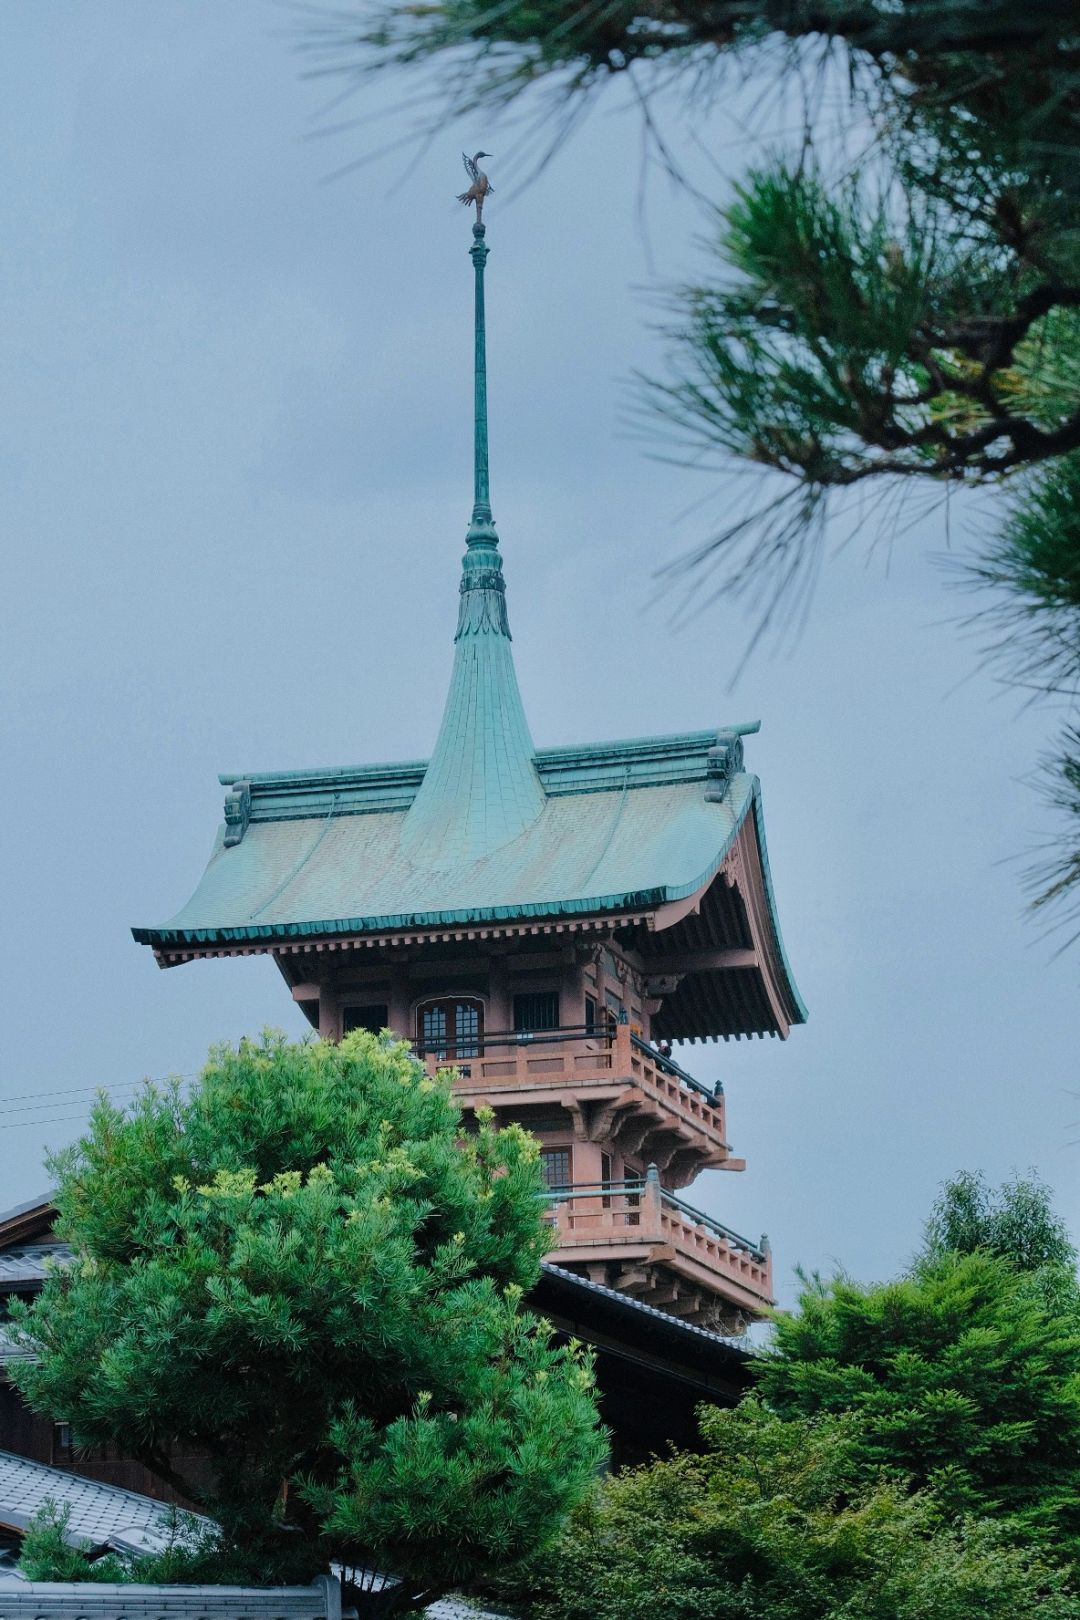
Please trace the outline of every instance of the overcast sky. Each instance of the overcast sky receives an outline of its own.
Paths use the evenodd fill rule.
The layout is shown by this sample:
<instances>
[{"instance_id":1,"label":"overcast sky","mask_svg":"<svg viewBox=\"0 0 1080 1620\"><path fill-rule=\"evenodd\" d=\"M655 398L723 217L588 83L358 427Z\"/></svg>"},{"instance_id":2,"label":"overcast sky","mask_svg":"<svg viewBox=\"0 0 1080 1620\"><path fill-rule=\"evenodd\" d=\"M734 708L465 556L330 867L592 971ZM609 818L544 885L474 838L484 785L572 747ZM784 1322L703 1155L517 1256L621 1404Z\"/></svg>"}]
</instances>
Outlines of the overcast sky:
<instances>
[{"instance_id":1,"label":"overcast sky","mask_svg":"<svg viewBox=\"0 0 1080 1620\"><path fill-rule=\"evenodd\" d=\"M161 973L127 930L168 918L195 887L221 813L217 773L423 756L434 741L449 672L460 556L470 503L471 273L459 149L499 148L499 130L452 124L412 168L401 154L328 181L332 170L407 129L403 114L316 139L333 86L303 76L299 12L258 0L0 0L0 500L5 586L0 604L4 1044L0 1075L0 1209L43 1189L42 1149L77 1135L86 1088L196 1070L210 1042L277 1024L299 1035L303 1023L269 960L213 961ZM805 633L735 676L749 623L722 603L678 629L652 575L703 536L723 505L677 519L709 484L650 458L622 425L628 372L654 357L646 286L692 274L701 217L692 198L655 176L641 194L637 115L601 110L533 185L513 196L522 158L492 159L488 281L493 503L502 538L520 683L536 741L544 745L762 720L746 751L763 784L769 847L787 949L811 1019L788 1040L688 1048L689 1064L727 1087L731 1136L745 1174L707 1173L686 1196L741 1230L771 1234L784 1299L795 1262L880 1278L908 1260L939 1182L964 1166L998 1179L1035 1165L1079 1227L1075 997L1080 953L1058 958L1023 915L1019 860L1047 827L1026 780L1052 734L1053 718L1001 695L952 621L962 605L943 583L944 523L931 516L869 558L858 536L824 570ZM750 138L719 117L699 132L730 174L753 153ZM389 104L382 89L349 104L347 117Z\"/></svg>"}]
</instances>

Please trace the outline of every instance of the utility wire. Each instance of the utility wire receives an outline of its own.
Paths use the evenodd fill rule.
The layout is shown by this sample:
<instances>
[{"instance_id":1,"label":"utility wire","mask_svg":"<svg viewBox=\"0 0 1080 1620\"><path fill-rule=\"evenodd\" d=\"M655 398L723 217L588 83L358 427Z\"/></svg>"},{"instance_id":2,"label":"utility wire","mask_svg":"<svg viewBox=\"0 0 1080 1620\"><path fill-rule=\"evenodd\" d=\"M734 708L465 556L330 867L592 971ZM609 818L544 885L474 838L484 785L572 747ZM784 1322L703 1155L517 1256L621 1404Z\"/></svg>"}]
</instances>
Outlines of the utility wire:
<instances>
[{"instance_id":1,"label":"utility wire","mask_svg":"<svg viewBox=\"0 0 1080 1620\"><path fill-rule=\"evenodd\" d=\"M5 1133L13 1129L25 1128L29 1126L47 1126L64 1124L69 1122L86 1123L86 1114L81 1114L41 1119L32 1119L16 1121L2 1126Z\"/></svg>"},{"instance_id":2,"label":"utility wire","mask_svg":"<svg viewBox=\"0 0 1080 1620\"><path fill-rule=\"evenodd\" d=\"M61 1089L39 1094L36 1102L22 1102L10 1107L0 1106L0 1130L8 1130L25 1126L66 1122L70 1120L85 1120L99 1093L104 1092L107 1100L119 1103L130 1102L146 1081L124 1083L110 1088L103 1086ZM58 1115L49 1111L82 1104L83 1112L77 1115ZM160 1077L148 1077L150 1084L163 1084ZM187 1081L195 1076L177 1075L169 1077ZM18 1115L26 1115L26 1118L11 1118ZM59 1100L49 1102L50 1096ZM0 1104L8 1100L0 1098Z\"/></svg>"},{"instance_id":3,"label":"utility wire","mask_svg":"<svg viewBox=\"0 0 1080 1620\"><path fill-rule=\"evenodd\" d=\"M33 1092L6 1097L0 1094L0 1104L32 1100L36 1101L53 1096L67 1096L88 1091L109 1090L109 1085L98 1082L70 1088L65 1088L47 1092ZM190 1074L180 1074L167 1076L148 1076L137 1081L117 1082L115 1089L122 1089L140 1086L145 1083L163 1084L172 1079L189 1080L196 1077Z\"/></svg>"},{"instance_id":4,"label":"utility wire","mask_svg":"<svg viewBox=\"0 0 1080 1620\"><path fill-rule=\"evenodd\" d=\"M83 1101L89 1107L100 1093L96 1092L82 1098L74 1097L44 1103L45 1109L68 1106L74 1106ZM10 1108L0 1106L0 1116L14 1114L37 1112L42 1107L42 1103L22 1103ZM119 1095L136 1090L132 1085L127 1087L101 1088L107 1096Z\"/></svg>"}]
</instances>

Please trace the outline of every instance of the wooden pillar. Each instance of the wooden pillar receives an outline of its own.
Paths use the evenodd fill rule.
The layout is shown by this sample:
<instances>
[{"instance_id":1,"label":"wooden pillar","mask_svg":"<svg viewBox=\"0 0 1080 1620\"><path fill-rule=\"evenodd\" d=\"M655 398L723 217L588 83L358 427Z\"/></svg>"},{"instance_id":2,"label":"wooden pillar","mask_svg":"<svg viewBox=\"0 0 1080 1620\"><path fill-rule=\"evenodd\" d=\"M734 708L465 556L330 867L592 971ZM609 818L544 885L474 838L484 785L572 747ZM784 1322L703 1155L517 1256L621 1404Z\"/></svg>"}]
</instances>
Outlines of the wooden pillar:
<instances>
[{"instance_id":1,"label":"wooden pillar","mask_svg":"<svg viewBox=\"0 0 1080 1620\"><path fill-rule=\"evenodd\" d=\"M410 1013L411 984L406 963L394 963L391 972L391 986L388 997L388 1023L393 1033L403 1039L410 1040L416 1039Z\"/></svg>"},{"instance_id":2,"label":"wooden pillar","mask_svg":"<svg viewBox=\"0 0 1080 1620\"><path fill-rule=\"evenodd\" d=\"M487 1029L493 1032L504 1032L512 1029L513 1019L512 999L509 987L509 976L506 955L500 951L491 955L488 966L488 1003L485 1023Z\"/></svg>"},{"instance_id":3,"label":"wooden pillar","mask_svg":"<svg viewBox=\"0 0 1080 1620\"><path fill-rule=\"evenodd\" d=\"M324 983L319 986L319 1034L322 1039L335 1042L341 1040L342 1030L341 1008L336 992L330 985Z\"/></svg>"}]
</instances>

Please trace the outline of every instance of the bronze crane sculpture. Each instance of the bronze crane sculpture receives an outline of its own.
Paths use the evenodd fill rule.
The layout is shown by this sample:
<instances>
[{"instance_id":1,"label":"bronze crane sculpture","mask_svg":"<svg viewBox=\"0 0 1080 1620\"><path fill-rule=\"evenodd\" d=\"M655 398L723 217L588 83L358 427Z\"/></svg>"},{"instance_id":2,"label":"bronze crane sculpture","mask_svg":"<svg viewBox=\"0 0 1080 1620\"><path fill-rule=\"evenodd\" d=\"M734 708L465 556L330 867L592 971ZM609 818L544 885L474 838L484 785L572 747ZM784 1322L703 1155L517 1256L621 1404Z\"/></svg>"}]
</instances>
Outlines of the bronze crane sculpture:
<instances>
[{"instance_id":1,"label":"bronze crane sculpture","mask_svg":"<svg viewBox=\"0 0 1080 1620\"><path fill-rule=\"evenodd\" d=\"M462 154L463 163L471 181L469 188L458 196L458 201L464 204L475 203L477 214L477 224L482 223L482 213L484 201L493 191L487 176L479 167L479 159L492 155L480 150L471 159L466 153Z\"/></svg>"}]
</instances>

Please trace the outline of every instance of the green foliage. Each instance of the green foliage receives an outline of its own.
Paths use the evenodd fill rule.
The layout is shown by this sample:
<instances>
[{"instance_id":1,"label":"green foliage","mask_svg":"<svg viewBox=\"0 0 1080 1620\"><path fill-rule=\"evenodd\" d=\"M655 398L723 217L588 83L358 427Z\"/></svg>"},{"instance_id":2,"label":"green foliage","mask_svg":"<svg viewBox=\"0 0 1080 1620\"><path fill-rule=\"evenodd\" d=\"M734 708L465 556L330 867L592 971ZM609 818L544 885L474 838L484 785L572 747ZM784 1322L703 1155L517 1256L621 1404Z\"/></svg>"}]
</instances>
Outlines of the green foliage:
<instances>
[{"instance_id":1,"label":"green foliage","mask_svg":"<svg viewBox=\"0 0 1080 1620\"><path fill-rule=\"evenodd\" d=\"M1080 45L1074 0L781 0L581 0L572 4L477 0L354 0L311 21L308 42L326 69L358 74L389 66L437 66L431 93L456 114L546 95L552 150L571 132L575 117L605 83L628 77L655 136L649 91L675 82L690 110L708 110L731 72L754 68L780 82L785 109L801 97L804 120L789 158L773 156L718 205L708 276L674 296L669 374L644 392L689 465L748 463L766 475L731 521L678 567L716 566L720 589L751 601L761 628L799 610L822 553L826 516L856 490L887 484L881 520L888 523L909 486L943 496L947 485L1011 484L998 527L978 546L967 578L985 593L989 650L1019 685L1075 701L1080 663L1080 547L1076 497L1080 433ZM1038 906L1060 901L1065 926L1080 882L1080 746L1069 726L1048 769L1050 803L1066 816L1070 839L1033 873ZM828 137L815 141L815 107L846 82L856 128L838 159ZM664 164L676 173L669 143L660 143Z\"/></svg>"},{"instance_id":2,"label":"green foliage","mask_svg":"<svg viewBox=\"0 0 1080 1620\"><path fill-rule=\"evenodd\" d=\"M751 1398L733 1411L702 1410L707 1452L701 1457L681 1456L611 1478L576 1514L561 1541L539 1565L526 1613L537 1620L886 1620L1076 1620L1080 1606L1063 1573L1015 1544L986 1520L949 1525L931 1492L910 1494L897 1485L866 1480L861 1464L858 1422L850 1416L786 1422Z\"/></svg>"},{"instance_id":3,"label":"green foliage","mask_svg":"<svg viewBox=\"0 0 1080 1620\"><path fill-rule=\"evenodd\" d=\"M1078 1253L1063 1219L1053 1210L1050 1190L1034 1175L1014 1178L997 1189L989 1188L983 1175L965 1171L946 1184L934 1205L925 1230L925 1254L932 1262L950 1253L969 1254L982 1250L1001 1258L1021 1272L1036 1272L1047 1266L1068 1268L1074 1276Z\"/></svg>"},{"instance_id":4,"label":"green foliage","mask_svg":"<svg viewBox=\"0 0 1080 1620\"><path fill-rule=\"evenodd\" d=\"M19 1558L19 1570L29 1581L92 1582L114 1582L124 1579L124 1562L115 1553L91 1562L83 1550L69 1544L68 1535L71 1513L70 1505L61 1506L48 1499L33 1517L22 1539Z\"/></svg>"},{"instance_id":5,"label":"green foliage","mask_svg":"<svg viewBox=\"0 0 1080 1620\"><path fill-rule=\"evenodd\" d=\"M404 1045L357 1031L340 1044L287 1042L279 1034L216 1049L191 1094L148 1085L127 1113L99 1100L88 1136L54 1161L60 1233L73 1245L74 1264L53 1276L14 1327L36 1361L18 1365L18 1383L33 1407L71 1421L80 1443L117 1444L155 1469L222 1524L224 1555L259 1579L307 1579L332 1557L394 1570L431 1589L529 1554L580 1496L602 1455L588 1362L575 1347L557 1348L549 1327L520 1308L549 1240L542 1223L537 1143L516 1126L496 1133L487 1117L465 1138L448 1079L429 1080Z\"/></svg>"},{"instance_id":6,"label":"green foliage","mask_svg":"<svg viewBox=\"0 0 1080 1620\"><path fill-rule=\"evenodd\" d=\"M169 1515L167 1544L158 1552L138 1555L113 1551L96 1557L69 1542L71 1508L48 1499L30 1521L22 1540L18 1566L25 1577L32 1581L185 1584L208 1582L240 1584L251 1577L247 1560L236 1560L222 1544L219 1530L175 1508Z\"/></svg>"},{"instance_id":7,"label":"green foliage","mask_svg":"<svg viewBox=\"0 0 1080 1620\"><path fill-rule=\"evenodd\" d=\"M577 1510L560 1541L533 1566L530 1584L512 1593L531 1620L968 1620L1080 1620L1075 1564L1080 1548L1080 1326L1072 1245L1040 1182L1019 1178L992 1192L979 1176L963 1175L945 1187L931 1214L923 1250L907 1275L888 1285L863 1287L843 1278L805 1281L797 1313L777 1318L775 1345L760 1361L760 1392L731 1411L702 1408L705 1455L673 1457L608 1481Z\"/></svg>"},{"instance_id":8,"label":"green foliage","mask_svg":"<svg viewBox=\"0 0 1080 1620\"><path fill-rule=\"evenodd\" d=\"M980 1248L965 1254L949 1252L922 1258L910 1275L884 1285L862 1285L843 1277L805 1281L795 1313L777 1317L774 1345L759 1365L762 1393L776 1412L789 1419L855 1412L861 1425L855 1451L865 1480L883 1474L932 1487L947 1513L1009 1515L1026 1535L1066 1558L1080 1555L1080 1318L1074 1309L1060 1316L1030 1279L1008 1262Z\"/></svg>"}]
</instances>

